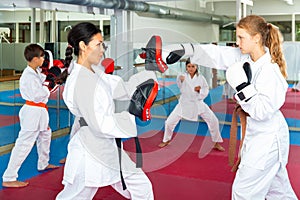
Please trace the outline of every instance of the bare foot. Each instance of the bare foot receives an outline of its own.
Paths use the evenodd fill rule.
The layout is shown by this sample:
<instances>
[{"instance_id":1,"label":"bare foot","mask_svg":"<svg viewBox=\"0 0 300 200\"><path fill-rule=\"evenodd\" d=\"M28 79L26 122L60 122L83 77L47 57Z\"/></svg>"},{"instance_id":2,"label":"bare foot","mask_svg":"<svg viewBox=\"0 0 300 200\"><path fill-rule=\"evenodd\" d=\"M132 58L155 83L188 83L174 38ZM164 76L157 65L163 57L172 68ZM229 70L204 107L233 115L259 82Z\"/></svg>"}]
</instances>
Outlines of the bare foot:
<instances>
[{"instance_id":1,"label":"bare foot","mask_svg":"<svg viewBox=\"0 0 300 200\"><path fill-rule=\"evenodd\" d=\"M66 160L66 158L64 158L60 160L59 163L61 164L65 164Z\"/></svg>"},{"instance_id":2,"label":"bare foot","mask_svg":"<svg viewBox=\"0 0 300 200\"><path fill-rule=\"evenodd\" d=\"M19 188L28 186L29 183L28 182L16 181L5 181L7 182L2 182L2 186L4 187Z\"/></svg>"},{"instance_id":3,"label":"bare foot","mask_svg":"<svg viewBox=\"0 0 300 200\"><path fill-rule=\"evenodd\" d=\"M222 146L221 145L220 143L216 142L213 148L213 149L224 152L225 150L226 149Z\"/></svg>"},{"instance_id":4,"label":"bare foot","mask_svg":"<svg viewBox=\"0 0 300 200\"><path fill-rule=\"evenodd\" d=\"M45 170L48 169L55 169L60 167L55 165L49 164L45 169Z\"/></svg>"},{"instance_id":5,"label":"bare foot","mask_svg":"<svg viewBox=\"0 0 300 200\"><path fill-rule=\"evenodd\" d=\"M170 140L166 142L162 142L157 146L161 148L162 148L168 145L170 145L168 144L172 141Z\"/></svg>"},{"instance_id":6,"label":"bare foot","mask_svg":"<svg viewBox=\"0 0 300 200\"><path fill-rule=\"evenodd\" d=\"M42 172L40 171L45 171L46 170L59 168L59 166L53 165L52 164L48 164L48 165L45 169L41 170L37 170L39 171Z\"/></svg>"}]
</instances>

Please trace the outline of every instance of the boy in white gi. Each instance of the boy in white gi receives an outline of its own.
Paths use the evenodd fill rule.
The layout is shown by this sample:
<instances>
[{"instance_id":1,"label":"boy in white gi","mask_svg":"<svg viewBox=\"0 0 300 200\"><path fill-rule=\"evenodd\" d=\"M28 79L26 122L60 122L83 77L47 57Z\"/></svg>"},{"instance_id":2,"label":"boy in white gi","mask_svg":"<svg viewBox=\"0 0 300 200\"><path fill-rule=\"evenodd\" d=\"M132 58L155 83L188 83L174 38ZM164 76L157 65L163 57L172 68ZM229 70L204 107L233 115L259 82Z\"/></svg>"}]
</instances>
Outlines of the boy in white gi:
<instances>
[{"instance_id":1,"label":"boy in white gi","mask_svg":"<svg viewBox=\"0 0 300 200\"><path fill-rule=\"evenodd\" d=\"M186 62L186 72L177 76L177 84L180 89L181 95L176 106L167 119L165 123L165 128L163 140L159 145L159 147L164 147L168 145L171 141L174 129L179 121L183 118L187 120L196 121L198 120L198 116L201 116L203 120L207 123L214 145L213 148L220 151L224 151L225 150L220 143L223 142L219 129L219 122L216 116L203 100L206 98L209 92L209 87L204 77L198 72L197 65L191 63L189 58Z\"/></svg>"},{"instance_id":2,"label":"boy in white gi","mask_svg":"<svg viewBox=\"0 0 300 200\"><path fill-rule=\"evenodd\" d=\"M20 91L22 98L26 100L26 102L21 109L19 113L20 123L21 128L10 158L7 168L3 175L3 180L2 187L25 187L30 183L17 180L18 175L18 171L31 150L35 142L37 143L38 162L37 169L40 171L59 167L48 163L49 157L51 137L51 130L48 124L49 122L49 117L46 104L50 95L49 86L50 85L48 79L46 82L46 75L41 73L39 67L43 64L44 58L44 49L40 46L36 44L31 44L25 47L24 54L25 58L27 61L27 66L23 72L20 81Z\"/></svg>"}]
</instances>

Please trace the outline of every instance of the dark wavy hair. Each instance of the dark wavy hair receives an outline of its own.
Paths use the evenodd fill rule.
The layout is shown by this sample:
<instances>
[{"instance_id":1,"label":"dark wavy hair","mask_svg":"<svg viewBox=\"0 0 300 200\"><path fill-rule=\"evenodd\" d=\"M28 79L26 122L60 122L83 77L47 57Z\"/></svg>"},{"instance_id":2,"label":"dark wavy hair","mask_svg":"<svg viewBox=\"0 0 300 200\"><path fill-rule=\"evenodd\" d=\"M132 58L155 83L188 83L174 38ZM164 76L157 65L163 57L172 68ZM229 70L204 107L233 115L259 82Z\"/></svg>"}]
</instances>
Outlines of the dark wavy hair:
<instances>
[{"instance_id":1,"label":"dark wavy hair","mask_svg":"<svg viewBox=\"0 0 300 200\"><path fill-rule=\"evenodd\" d=\"M187 65L191 63L190 58L187 58L185 65L187 67ZM196 65L196 71L195 71L195 74L198 76L199 75L199 72L198 72L198 65L195 64L194 65ZM193 64L193 63L192 63Z\"/></svg>"}]
</instances>

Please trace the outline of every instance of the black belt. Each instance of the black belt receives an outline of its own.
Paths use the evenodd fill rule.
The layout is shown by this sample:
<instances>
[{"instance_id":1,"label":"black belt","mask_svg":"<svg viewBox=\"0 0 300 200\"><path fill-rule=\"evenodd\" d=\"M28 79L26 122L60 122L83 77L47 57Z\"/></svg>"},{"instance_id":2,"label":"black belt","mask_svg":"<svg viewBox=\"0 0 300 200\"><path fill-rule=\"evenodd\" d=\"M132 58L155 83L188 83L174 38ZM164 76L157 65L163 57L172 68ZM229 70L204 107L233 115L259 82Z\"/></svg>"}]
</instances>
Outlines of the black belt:
<instances>
[{"instance_id":1,"label":"black belt","mask_svg":"<svg viewBox=\"0 0 300 200\"><path fill-rule=\"evenodd\" d=\"M138 137L134 137L136 146L136 166L137 168L141 168L143 164L142 155L142 151L140 143ZM124 179L122 171L121 160L122 156L121 155L121 138L115 138L116 143L118 148L118 154L119 160L120 172L121 180L123 188L123 190L126 190L127 188ZM80 117L79 121L80 127L87 126L89 126L88 125L83 117Z\"/></svg>"},{"instance_id":2,"label":"black belt","mask_svg":"<svg viewBox=\"0 0 300 200\"><path fill-rule=\"evenodd\" d=\"M115 139L118 149L119 163L120 169L121 183L122 181L123 190L126 190L127 189L124 179L122 171L121 160L121 156L122 158L121 153L121 138L115 138Z\"/></svg>"},{"instance_id":3,"label":"black belt","mask_svg":"<svg viewBox=\"0 0 300 200\"><path fill-rule=\"evenodd\" d=\"M142 152L140 144L139 139L138 137L134 137L136 146L136 166L137 168L141 168L142 166ZM115 138L116 143L118 148L119 162L120 167L121 181L122 182L123 190L126 190L127 188L123 177L121 165L121 138Z\"/></svg>"}]
</instances>

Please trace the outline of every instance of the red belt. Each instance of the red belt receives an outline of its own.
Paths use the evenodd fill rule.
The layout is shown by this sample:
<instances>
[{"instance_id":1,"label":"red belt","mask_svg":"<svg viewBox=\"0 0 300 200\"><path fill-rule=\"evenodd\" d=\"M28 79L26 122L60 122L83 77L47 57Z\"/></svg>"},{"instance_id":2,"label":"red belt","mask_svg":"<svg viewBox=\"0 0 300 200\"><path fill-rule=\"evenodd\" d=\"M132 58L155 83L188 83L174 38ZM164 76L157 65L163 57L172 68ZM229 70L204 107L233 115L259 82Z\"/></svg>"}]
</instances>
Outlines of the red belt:
<instances>
[{"instance_id":1,"label":"red belt","mask_svg":"<svg viewBox=\"0 0 300 200\"><path fill-rule=\"evenodd\" d=\"M46 108L48 111L48 108L46 104L41 102L37 103L34 103L36 102L26 100L26 103L25 104L27 105L41 107Z\"/></svg>"}]
</instances>

